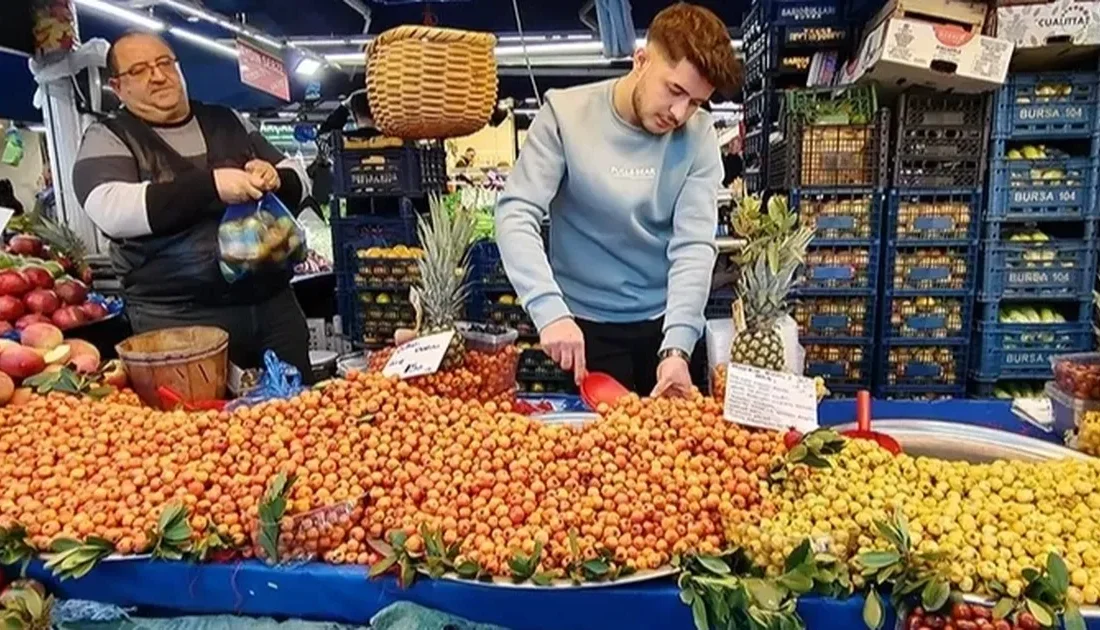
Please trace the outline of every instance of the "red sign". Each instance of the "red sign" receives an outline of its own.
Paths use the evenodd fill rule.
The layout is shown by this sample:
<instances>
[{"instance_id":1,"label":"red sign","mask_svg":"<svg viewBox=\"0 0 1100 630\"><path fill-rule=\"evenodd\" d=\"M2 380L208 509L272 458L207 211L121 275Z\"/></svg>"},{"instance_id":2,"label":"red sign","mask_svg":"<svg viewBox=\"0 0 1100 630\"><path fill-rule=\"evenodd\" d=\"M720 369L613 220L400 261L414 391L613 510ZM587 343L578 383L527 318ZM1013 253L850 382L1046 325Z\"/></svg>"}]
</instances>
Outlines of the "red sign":
<instances>
[{"instance_id":1,"label":"red sign","mask_svg":"<svg viewBox=\"0 0 1100 630\"><path fill-rule=\"evenodd\" d=\"M237 39L236 44L239 54L238 61L241 80L244 84L289 102L290 98L289 81L285 65L282 59L271 54L241 39Z\"/></svg>"}]
</instances>

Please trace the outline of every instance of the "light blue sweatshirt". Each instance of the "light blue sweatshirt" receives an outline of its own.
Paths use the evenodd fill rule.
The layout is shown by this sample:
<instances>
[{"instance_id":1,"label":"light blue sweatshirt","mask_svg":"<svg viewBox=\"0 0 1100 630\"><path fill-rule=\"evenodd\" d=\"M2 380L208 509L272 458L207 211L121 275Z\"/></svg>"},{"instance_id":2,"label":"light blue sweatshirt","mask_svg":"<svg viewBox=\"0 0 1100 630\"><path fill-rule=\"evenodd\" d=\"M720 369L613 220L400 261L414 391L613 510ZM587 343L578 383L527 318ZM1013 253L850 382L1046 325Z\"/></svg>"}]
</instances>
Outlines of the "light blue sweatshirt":
<instances>
[{"instance_id":1,"label":"light blue sweatshirt","mask_svg":"<svg viewBox=\"0 0 1100 630\"><path fill-rule=\"evenodd\" d=\"M567 316L603 323L645 322L664 315L662 347L692 351L704 328L704 314L716 254L717 194L723 176L720 154L711 116L701 109L681 128L659 137L625 122L611 105L614 80L547 93L546 101L531 126L517 162L496 207L496 236L507 275L538 329ZM544 252L539 223L548 215L551 221L549 258Z\"/></svg>"}]
</instances>

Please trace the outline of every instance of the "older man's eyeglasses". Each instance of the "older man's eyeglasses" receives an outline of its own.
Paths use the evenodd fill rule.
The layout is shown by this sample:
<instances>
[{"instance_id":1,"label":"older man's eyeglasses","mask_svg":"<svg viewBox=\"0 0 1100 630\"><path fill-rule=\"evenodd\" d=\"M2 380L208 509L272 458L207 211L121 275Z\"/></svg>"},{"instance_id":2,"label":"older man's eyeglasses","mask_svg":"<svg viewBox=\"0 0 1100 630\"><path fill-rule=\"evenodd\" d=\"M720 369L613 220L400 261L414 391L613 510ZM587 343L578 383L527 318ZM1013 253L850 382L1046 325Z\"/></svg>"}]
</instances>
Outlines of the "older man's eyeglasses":
<instances>
[{"instance_id":1,"label":"older man's eyeglasses","mask_svg":"<svg viewBox=\"0 0 1100 630\"><path fill-rule=\"evenodd\" d=\"M176 69L177 59L172 57L161 57L152 62L140 62L133 65L125 71L120 71L117 76L129 76L135 79L142 80L147 80L152 76L154 68L158 69L164 74L175 73Z\"/></svg>"}]
</instances>

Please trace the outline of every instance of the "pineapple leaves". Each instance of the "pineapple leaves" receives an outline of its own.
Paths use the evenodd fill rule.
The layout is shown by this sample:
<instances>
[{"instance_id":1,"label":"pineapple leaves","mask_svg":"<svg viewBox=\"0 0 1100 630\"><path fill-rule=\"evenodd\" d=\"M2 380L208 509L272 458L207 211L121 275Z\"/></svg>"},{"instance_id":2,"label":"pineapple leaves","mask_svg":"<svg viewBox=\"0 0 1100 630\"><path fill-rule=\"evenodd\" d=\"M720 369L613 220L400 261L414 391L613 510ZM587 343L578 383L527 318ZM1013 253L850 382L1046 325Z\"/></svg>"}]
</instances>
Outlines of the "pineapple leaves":
<instances>
[{"instance_id":1,"label":"pineapple leaves","mask_svg":"<svg viewBox=\"0 0 1100 630\"><path fill-rule=\"evenodd\" d=\"M445 202L437 194L429 197L429 213L418 217L417 234L425 254L417 260L420 277L417 293L418 311L418 330L438 332L452 328L460 313L468 292L466 281L469 263L469 245L476 228L476 214L469 208L460 205L449 211Z\"/></svg>"}]
</instances>

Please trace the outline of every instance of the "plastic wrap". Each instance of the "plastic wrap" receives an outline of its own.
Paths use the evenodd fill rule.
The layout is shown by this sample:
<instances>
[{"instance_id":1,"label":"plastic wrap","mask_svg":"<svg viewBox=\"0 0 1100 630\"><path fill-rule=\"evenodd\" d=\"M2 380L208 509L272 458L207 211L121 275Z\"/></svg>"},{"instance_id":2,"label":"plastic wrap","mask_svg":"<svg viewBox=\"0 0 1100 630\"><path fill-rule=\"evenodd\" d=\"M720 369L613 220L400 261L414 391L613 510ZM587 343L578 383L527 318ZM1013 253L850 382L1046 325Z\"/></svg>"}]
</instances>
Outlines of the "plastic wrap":
<instances>
[{"instance_id":1,"label":"plastic wrap","mask_svg":"<svg viewBox=\"0 0 1100 630\"><path fill-rule=\"evenodd\" d=\"M230 282L237 282L253 273L267 269L291 268L306 257L306 233L279 199L271 193L266 193L259 201L228 206L218 229L218 241L221 271L224 278Z\"/></svg>"}]
</instances>

